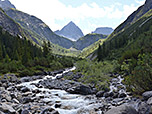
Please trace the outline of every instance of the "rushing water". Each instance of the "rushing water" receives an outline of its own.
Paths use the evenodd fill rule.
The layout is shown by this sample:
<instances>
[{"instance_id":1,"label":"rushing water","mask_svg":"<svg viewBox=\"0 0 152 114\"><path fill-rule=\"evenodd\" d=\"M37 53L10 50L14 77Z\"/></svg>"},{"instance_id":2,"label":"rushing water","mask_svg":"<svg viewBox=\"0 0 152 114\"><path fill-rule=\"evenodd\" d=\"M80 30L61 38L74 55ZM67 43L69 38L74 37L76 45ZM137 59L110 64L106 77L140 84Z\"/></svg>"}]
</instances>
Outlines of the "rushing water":
<instances>
[{"instance_id":1,"label":"rushing water","mask_svg":"<svg viewBox=\"0 0 152 114\"><path fill-rule=\"evenodd\" d=\"M58 111L61 114L96 114L102 114L102 111L90 112L91 111L95 109L97 109L104 103L105 103L104 97L100 99L100 100L95 97L95 95L86 96L74 94L70 94L63 90L51 89L43 88L39 88L34 85L40 81L41 81L45 80L49 78L54 79L56 79L57 76L61 76L65 73L72 71L76 69L76 67L74 67L70 69L67 69L60 74L58 74L55 76L50 76L48 75L46 76L42 79L35 80L33 81L21 83L21 84L17 86L25 86L32 90L38 89L43 92L36 95L37 96L43 96L45 97L41 99L46 103L51 102L52 106L51 107ZM126 88L122 83L123 78L120 76L116 77L118 78L113 78L110 85L110 92L117 91L120 93L122 92L126 93ZM61 105L58 109L56 106L57 104ZM118 89L118 86L121 86L122 88L123 89Z\"/></svg>"},{"instance_id":2,"label":"rushing water","mask_svg":"<svg viewBox=\"0 0 152 114\"><path fill-rule=\"evenodd\" d=\"M46 76L42 79L37 80L28 82L21 83L21 84L17 86L25 86L32 90L38 89L42 91L46 91L44 93L42 92L36 95L39 96L44 96L44 102L51 102L53 104L52 107L53 108L59 112L61 114L79 114L77 113L89 114L90 109L93 109L95 107L99 107L95 105L99 105L98 104L94 102L97 100L95 96L93 99L86 99L86 96L74 94L70 94L63 90L52 89L42 88L38 88L34 85L32 84L34 83L38 83L38 82L49 78L56 79L57 76L61 76L61 75L70 71L72 71L76 69L76 67L74 67L70 69L66 69L63 73L59 74L58 73L55 77L47 75L48 76ZM57 103L61 104L61 107L59 108L55 108L55 104L59 104ZM101 114L100 110L99 112L96 113Z\"/></svg>"}]
</instances>

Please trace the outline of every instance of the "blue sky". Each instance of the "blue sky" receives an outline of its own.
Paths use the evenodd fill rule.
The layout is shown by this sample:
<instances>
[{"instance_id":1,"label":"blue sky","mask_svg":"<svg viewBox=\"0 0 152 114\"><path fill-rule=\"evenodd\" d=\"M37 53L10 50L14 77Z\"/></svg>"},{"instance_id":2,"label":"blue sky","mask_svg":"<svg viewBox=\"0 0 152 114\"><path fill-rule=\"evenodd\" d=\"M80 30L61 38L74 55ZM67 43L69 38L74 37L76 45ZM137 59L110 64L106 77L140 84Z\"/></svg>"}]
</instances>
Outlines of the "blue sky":
<instances>
[{"instance_id":1,"label":"blue sky","mask_svg":"<svg viewBox=\"0 0 152 114\"><path fill-rule=\"evenodd\" d=\"M41 19L54 31L60 29L64 26L71 21L72 21L81 28L84 33L85 34L89 33L93 31L98 27L110 27L115 28L120 24L134 11L146 1L144 0L10 0L16 7L17 9L32 15L36 16Z\"/></svg>"}]
</instances>

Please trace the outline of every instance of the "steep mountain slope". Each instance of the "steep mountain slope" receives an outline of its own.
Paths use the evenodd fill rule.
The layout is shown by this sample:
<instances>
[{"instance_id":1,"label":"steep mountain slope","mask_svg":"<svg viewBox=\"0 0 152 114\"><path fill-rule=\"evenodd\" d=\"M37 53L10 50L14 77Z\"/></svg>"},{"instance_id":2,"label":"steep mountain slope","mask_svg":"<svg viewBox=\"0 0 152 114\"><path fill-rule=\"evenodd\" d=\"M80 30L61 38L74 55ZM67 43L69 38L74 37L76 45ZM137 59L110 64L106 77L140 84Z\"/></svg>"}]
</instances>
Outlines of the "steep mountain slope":
<instances>
[{"instance_id":1,"label":"steep mountain slope","mask_svg":"<svg viewBox=\"0 0 152 114\"><path fill-rule=\"evenodd\" d=\"M22 12L14 9L8 9L4 11L8 14L7 15L9 16L22 26L22 27L26 32L27 35L31 37L33 41L39 44L40 43L44 40L46 40L50 41L55 44L59 45L65 48L70 48L73 44L73 42L66 38L58 36L59 35L54 34L50 28L41 20L34 16L32 16L28 14Z\"/></svg>"},{"instance_id":2,"label":"steep mountain slope","mask_svg":"<svg viewBox=\"0 0 152 114\"><path fill-rule=\"evenodd\" d=\"M108 44L109 48L108 50L115 49L114 47L115 45L117 49L121 44L120 48L123 44L124 46L124 43L129 36L131 36L138 31L138 29L142 27L143 24L144 26L144 23L148 22L152 17L151 18L152 1L150 0L146 0L145 4L140 7L125 20L127 21L125 21L117 27L114 31L107 39L105 43L106 47L107 47ZM97 50L93 52L90 56L91 58L94 58L95 53L97 53ZM108 54L110 52L112 52L110 51L108 52L106 53ZM120 54L116 54L116 56L115 57L119 55ZM120 37L120 41L118 40ZM94 56L91 57L91 55L92 55ZM107 56L106 54L105 56Z\"/></svg>"},{"instance_id":3,"label":"steep mountain slope","mask_svg":"<svg viewBox=\"0 0 152 114\"><path fill-rule=\"evenodd\" d=\"M101 46L106 39L99 39L98 41L83 49L79 55L78 56L78 57L83 58L93 58L91 57L96 58L97 57L96 53L95 53L99 46L100 44Z\"/></svg>"},{"instance_id":4,"label":"steep mountain slope","mask_svg":"<svg viewBox=\"0 0 152 114\"><path fill-rule=\"evenodd\" d=\"M4 9L8 9L12 8L16 9L14 5L12 4L11 3L9 0L0 0L0 8Z\"/></svg>"},{"instance_id":5,"label":"steep mountain slope","mask_svg":"<svg viewBox=\"0 0 152 114\"><path fill-rule=\"evenodd\" d=\"M80 28L71 21L72 22L70 22L60 30L55 31L55 33L61 36L69 38L70 40L74 40L75 41L79 39L79 38L84 36L83 33Z\"/></svg>"},{"instance_id":6,"label":"steep mountain slope","mask_svg":"<svg viewBox=\"0 0 152 114\"><path fill-rule=\"evenodd\" d=\"M13 20L7 16L5 12L0 8L0 25L3 29L3 30L8 32L12 35L15 36L19 35L22 36L23 35L21 27Z\"/></svg>"},{"instance_id":7,"label":"steep mountain slope","mask_svg":"<svg viewBox=\"0 0 152 114\"><path fill-rule=\"evenodd\" d=\"M113 31L113 29L109 27L98 27L100 28L96 28L96 30L91 33L103 34L106 35L110 35Z\"/></svg>"},{"instance_id":8,"label":"steep mountain slope","mask_svg":"<svg viewBox=\"0 0 152 114\"><path fill-rule=\"evenodd\" d=\"M87 34L87 35L81 38L75 42L74 48L79 49L77 50L82 50L87 47L91 45L100 39L104 39L108 36L100 34L99 34Z\"/></svg>"},{"instance_id":9,"label":"steep mountain slope","mask_svg":"<svg viewBox=\"0 0 152 114\"><path fill-rule=\"evenodd\" d=\"M129 27L139 19L141 18L139 17L141 17L151 9L152 9L152 0L146 0L145 4L140 7L129 16L123 23L116 28L113 34L113 35L118 33Z\"/></svg>"},{"instance_id":10,"label":"steep mountain slope","mask_svg":"<svg viewBox=\"0 0 152 114\"><path fill-rule=\"evenodd\" d=\"M144 39L146 38L151 35L149 34L151 33L147 32L152 30L152 10L151 10L144 15L137 21L129 27L122 32L112 37L110 37L105 41L104 45L101 46L101 49L97 49L100 50L100 56L99 54L100 59L106 59L104 58L110 59L114 59L119 58L127 51L135 49L143 50L144 46L146 46L146 44L144 42L148 39ZM97 55L97 50L90 55L91 59L92 58ZM141 37L142 35L142 41L140 37ZM148 45L150 42L148 43L147 41ZM141 44L138 43L140 42ZM91 56L92 55L94 56Z\"/></svg>"}]
</instances>

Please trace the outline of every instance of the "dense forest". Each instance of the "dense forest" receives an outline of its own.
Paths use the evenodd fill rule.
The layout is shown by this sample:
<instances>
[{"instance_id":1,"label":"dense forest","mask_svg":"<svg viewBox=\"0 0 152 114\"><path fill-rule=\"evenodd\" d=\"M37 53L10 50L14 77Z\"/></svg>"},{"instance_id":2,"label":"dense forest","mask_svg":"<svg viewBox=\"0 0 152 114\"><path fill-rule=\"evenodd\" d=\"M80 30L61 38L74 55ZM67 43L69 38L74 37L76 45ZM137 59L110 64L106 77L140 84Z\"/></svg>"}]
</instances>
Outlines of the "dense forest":
<instances>
[{"instance_id":1,"label":"dense forest","mask_svg":"<svg viewBox=\"0 0 152 114\"><path fill-rule=\"evenodd\" d=\"M2 28L0 28L0 70L1 74L10 73L15 73L21 76L29 75L33 75L43 71L46 70L50 70L48 71L60 69L73 66L73 58L69 57L66 57L57 55L53 55L51 52L51 46L50 42L44 42L42 48L41 48L36 45L32 45L34 44L24 38L16 37L11 35L7 32L2 30Z\"/></svg>"},{"instance_id":2,"label":"dense forest","mask_svg":"<svg viewBox=\"0 0 152 114\"><path fill-rule=\"evenodd\" d=\"M117 71L122 73L126 75L124 83L126 83L129 90L133 91L135 93L139 94L145 91L151 90L152 88L150 85L151 85L152 77L152 20L147 21L144 25L143 23L148 19L146 18L142 18L144 19L141 19L135 23L130 27L124 31L120 34L117 35L103 43L103 45L99 46L98 51L97 49L98 57L98 61L111 60L117 60L118 62L117 67Z\"/></svg>"}]
</instances>

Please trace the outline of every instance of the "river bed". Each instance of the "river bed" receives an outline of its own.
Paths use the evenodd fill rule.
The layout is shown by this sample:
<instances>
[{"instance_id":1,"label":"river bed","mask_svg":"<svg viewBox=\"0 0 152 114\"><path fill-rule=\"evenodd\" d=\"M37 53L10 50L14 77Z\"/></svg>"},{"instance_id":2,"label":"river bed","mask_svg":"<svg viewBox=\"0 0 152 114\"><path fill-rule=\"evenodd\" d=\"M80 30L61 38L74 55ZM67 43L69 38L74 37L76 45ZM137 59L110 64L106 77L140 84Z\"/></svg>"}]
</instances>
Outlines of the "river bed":
<instances>
[{"instance_id":1,"label":"river bed","mask_svg":"<svg viewBox=\"0 0 152 114\"><path fill-rule=\"evenodd\" d=\"M95 96L95 95L90 96L74 94L70 94L65 91L66 90L51 89L43 88L39 88L34 85L35 84L39 83L41 81L45 80L50 79L50 78L55 80L57 76L60 76L67 72L72 71L76 69L74 66L73 68L69 69L67 69L60 74L58 74L55 76L50 76L48 75L43 78L44 79L33 80L35 81L25 82L18 85L19 86L24 86L28 88L32 91L33 90L40 89L38 90L43 91L35 96L44 96L44 102L52 102L53 105L51 107L56 110L61 114L76 114L81 113L79 114L85 113L89 113L95 109L93 108L96 108L100 106L102 104L98 104L98 100ZM96 111L97 114L101 114L103 112L101 111ZM90 97L92 98L89 98ZM60 106L57 106L58 105Z\"/></svg>"},{"instance_id":2,"label":"river bed","mask_svg":"<svg viewBox=\"0 0 152 114\"><path fill-rule=\"evenodd\" d=\"M0 101L4 104L0 105L1 110L2 109L6 109L7 106L8 108L8 112L27 112L21 114L47 114L46 112L53 114L105 114L108 110L121 105L124 104L128 104L135 108L137 111L139 108L140 99L134 99L126 92L126 88L124 84L122 83L123 79L123 76L118 75L114 75L110 82L110 91L99 91L96 93L91 93L91 94L88 91L94 90L91 87L83 85L82 83L64 79L64 75L76 69L75 67L67 69L66 69L61 71L53 72L52 71L53 75L40 76L24 77L18 80L19 79L14 77L16 76L11 76L13 77L9 82L9 78L1 81L7 81L0 88L1 95L0 97ZM71 90L73 90L73 88L77 88L78 86L79 93L80 94L76 94L72 93L71 95ZM88 92L86 95L84 92ZM16 113L14 114L18 114L20 113ZM7 90L4 89L7 88Z\"/></svg>"}]
</instances>

